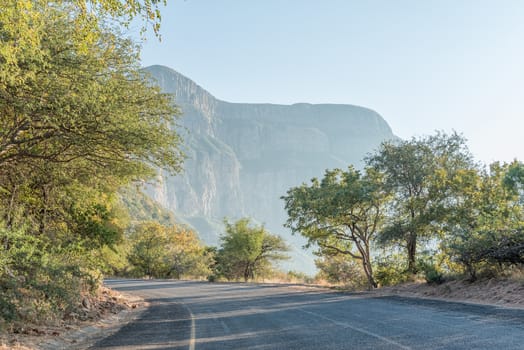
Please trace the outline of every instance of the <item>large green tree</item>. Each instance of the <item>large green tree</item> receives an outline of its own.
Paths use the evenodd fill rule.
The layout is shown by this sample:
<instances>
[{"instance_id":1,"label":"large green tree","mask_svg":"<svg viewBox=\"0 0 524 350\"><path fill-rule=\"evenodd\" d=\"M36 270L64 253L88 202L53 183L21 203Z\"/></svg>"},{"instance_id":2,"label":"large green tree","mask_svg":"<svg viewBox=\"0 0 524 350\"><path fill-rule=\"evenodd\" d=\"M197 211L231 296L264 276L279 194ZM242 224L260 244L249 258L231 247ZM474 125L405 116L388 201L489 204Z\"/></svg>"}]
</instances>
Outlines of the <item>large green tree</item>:
<instances>
[{"instance_id":1,"label":"large green tree","mask_svg":"<svg viewBox=\"0 0 524 350\"><path fill-rule=\"evenodd\" d=\"M116 191L123 185L149 178L158 166L176 172L180 170L183 157L180 151L181 140L176 132L176 111L171 96L162 94L140 70L137 45L122 36L115 24L120 20L147 13L160 2L152 0L138 2L113 0L73 1L7 0L1 3L0 18L0 222L2 254L8 257L5 268L0 269L0 281L4 287L0 293L0 305L9 305L14 320L21 305L50 305L50 309L71 310L76 305L86 281L91 280L90 287L97 285L100 250L119 241L126 226L116 199ZM70 288L68 293L57 293L57 298L51 300L49 291ZM25 251L33 252L30 260L24 258ZM73 296L69 300L59 299L61 295ZM40 269L30 269L31 265L40 265Z\"/></svg>"},{"instance_id":2,"label":"large green tree","mask_svg":"<svg viewBox=\"0 0 524 350\"><path fill-rule=\"evenodd\" d=\"M441 132L431 136L400 141L390 141L383 143L377 152L366 159L367 164L383 175L384 183L384 188L391 196L390 206L388 210L388 223L381 235L382 242L398 244L405 247L409 271L416 272L416 264L417 246L420 240L429 240L438 237L437 233L441 230L440 224L449 213L453 211L456 184L461 178L461 174L469 171L475 167L463 137L455 133L448 135Z\"/></svg>"},{"instance_id":3,"label":"large green tree","mask_svg":"<svg viewBox=\"0 0 524 350\"><path fill-rule=\"evenodd\" d=\"M32 77L22 84L7 80L0 80L0 112L2 116L0 132L0 164L4 167L17 162L25 162L32 159L41 159L47 162L66 163L79 159L85 161L81 165L103 169L109 167L120 172L142 167L144 163L170 167L177 170L181 159L177 147L180 141L175 133L171 131L175 110L170 96L160 93L139 69L138 48L130 41L121 37L116 30L100 25L98 29L101 35L89 45L86 51L79 50L70 40L76 29L71 25L70 12L76 10L68 6L44 10L44 22L41 29L45 36L40 43L40 47L47 55L38 61L31 55L22 54L17 58L21 70L26 70Z\"/></svg>"},{"instance_id":4,"label":"large green tree","mask_svg":"<svg viewBox=\"0 0 524 350\"><path fill-rule=\"evenodd\" d=\"M2 217L10 226L17 215L23 219L36 218L43 233L46 223L59 208L70 208L63 194L69 188L79 189L84 185L90 191L96 190L101 193L114 192L120 185L152 176L155 166L167 168L174 172L180 169L183 157L180 151L181 140L175 130L174 117L177 111L170 96L161 93L140 70L136 46L109 27L98 27L102 35L88 46L89 50L83 52L69 40L75 29L71 22L68 6L45 9L44 38L41 42L42 50L48 53L43 60L35 60L30 55L18 57L20 68L31 72L31 77L22 84L3 79L0 92L0 199L3 203Z\"/></svg>"},{"instance_id":5,"label":"large green tree","mask_svg":"<svg viewBox=\"0 0 524 350\"><path fill-rule=\"evenodd\" d=\"M219 273L228 279L238 279L242 278L247 281L263 274L272 268L272 263L289 258L286 254L289 248L281 237L271 234L262 226L250 226L250 219L244 218L232 223L225 219L225 234L220 237L221 244L218 251L217 258L217 269Z\"/></svg>"},{"instance_id":6,"label":"large green tree","mask_svg":"<svg viewBox=\"0 0 524 350\"><path fill-rule=\"evenodd\" d=\"M289 218L286 224L294 233L299 233L308 239L309 243L316 245L320 248L319 255L331 255L344 254L360 261L370 288L376 288L377 284L373 276L373 270L371 258L371 245L373 239L382 227L385 211L386 194L382 190L381 175L370 168L363 174L350 166L346 172L339 169L327 170L322 180L313 179L310 185L306 184L290 189L284 197L285 205Z\"/></svg>"}]
</instances>

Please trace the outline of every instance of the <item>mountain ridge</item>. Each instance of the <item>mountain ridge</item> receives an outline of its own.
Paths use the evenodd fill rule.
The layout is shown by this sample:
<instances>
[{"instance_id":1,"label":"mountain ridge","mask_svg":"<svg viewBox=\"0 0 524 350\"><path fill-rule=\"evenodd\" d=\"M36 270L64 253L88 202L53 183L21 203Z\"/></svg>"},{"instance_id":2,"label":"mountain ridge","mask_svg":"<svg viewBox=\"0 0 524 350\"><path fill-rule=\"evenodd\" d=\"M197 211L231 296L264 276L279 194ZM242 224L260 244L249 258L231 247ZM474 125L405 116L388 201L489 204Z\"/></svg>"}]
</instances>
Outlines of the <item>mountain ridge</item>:
<instances>
[{"instance_id":1,"label":"mountain ridge","mask_svg":"<svg viewBox=\"0 0 524 350\"><path fill-rule=\"evenodd\" d=\"M194 226L207 244L217 244L223 218L228 217L232 219L248 216L259 222L264 223L269 230L286 238L294 248L294 263L288 263L288 268L309 272L314 270L313 258L299 248L306 243L301 237L291 235L283 227L286 217L281 198L289 188L308 181L313 177L321 177L327 168L345 168L350 164L361 165L362 158L385 140L396 138L388 124L377 112L365 107L341 104L313 104L301 102L289 105L265 103L234 103L220 100L189 78L168 67L156 65L144 68L161 88L163 92L175 94L175 102L182 110L180 134L184 137L188 156L183 173L175 177L163 172L159 173L157 184L149 187L147 192L150 196Z\"/></svg>"}]
</instances>

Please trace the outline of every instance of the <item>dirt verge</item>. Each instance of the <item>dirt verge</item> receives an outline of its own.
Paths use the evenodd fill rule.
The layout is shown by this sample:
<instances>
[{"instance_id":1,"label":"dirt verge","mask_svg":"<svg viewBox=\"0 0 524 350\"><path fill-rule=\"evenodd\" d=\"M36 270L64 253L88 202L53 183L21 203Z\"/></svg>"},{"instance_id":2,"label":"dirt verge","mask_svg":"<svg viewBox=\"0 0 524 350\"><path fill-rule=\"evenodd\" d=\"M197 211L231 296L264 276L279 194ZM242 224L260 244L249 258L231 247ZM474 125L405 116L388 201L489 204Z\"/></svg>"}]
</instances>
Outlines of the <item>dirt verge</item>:
<instances>
[{"instance_id":1,"label":"dirt verge","mask_svg":"<svg viewBox=\"0 0 524 350\"><path fill-rule=\"evenodd\" d=\"M471 282L464 280L454 280L437 285L433 284L428 284L424 282L403 284L398 286L384 287L372 292L374 295L381 296L395 295L409 297L428 298L464 302L491 305L518 308L524 308L524 281L509 279L502 279L492 278Z\"/></svg>"},{"instance_id":2,"label":"dirt verge","mask_svg":"<svg viewBox=\"0 0 524 350\"><path fill-rule=\"evenodd\" d=\"M10 332L6 334L0 334L0 350L14 349L21 350L35 350L84 349L99 340L110 335L140 315L146 305L144 301L138 297L122 294L107 288L102 287L96 297L85 297L82 301L82 307L80 311L69 315L57 325L52 326L36 325L18 325Z\"/></svg>"}]
</instances>

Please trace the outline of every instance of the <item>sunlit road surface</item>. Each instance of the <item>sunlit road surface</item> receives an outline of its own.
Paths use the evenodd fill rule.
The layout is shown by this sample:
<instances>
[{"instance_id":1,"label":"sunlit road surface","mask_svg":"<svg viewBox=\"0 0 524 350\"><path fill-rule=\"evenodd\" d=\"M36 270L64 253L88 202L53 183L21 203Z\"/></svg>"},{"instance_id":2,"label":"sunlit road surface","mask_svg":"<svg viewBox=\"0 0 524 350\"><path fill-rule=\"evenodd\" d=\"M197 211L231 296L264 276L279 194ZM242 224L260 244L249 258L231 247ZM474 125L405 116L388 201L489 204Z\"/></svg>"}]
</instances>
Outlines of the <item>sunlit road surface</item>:
<instances>
[{"instance_id":1,"label":"sunlit road surface","mask_svg":"<svg viewBox=\"0 0 524 350\"><path fill-rule=\"evenodd\" d=\"M524 310L511 309L393 297L374 297L364 294L346 294L317 290L275 285L227 284L221 283L123 280L113 280L105 282L109 286L120 291L141 296L150 302L150 308L134 322L127 325L114 335L95 344L94 349L195 349L199 350L242 349L493 349L499 350L524 349Z\"/></svg>"}]
</instances>

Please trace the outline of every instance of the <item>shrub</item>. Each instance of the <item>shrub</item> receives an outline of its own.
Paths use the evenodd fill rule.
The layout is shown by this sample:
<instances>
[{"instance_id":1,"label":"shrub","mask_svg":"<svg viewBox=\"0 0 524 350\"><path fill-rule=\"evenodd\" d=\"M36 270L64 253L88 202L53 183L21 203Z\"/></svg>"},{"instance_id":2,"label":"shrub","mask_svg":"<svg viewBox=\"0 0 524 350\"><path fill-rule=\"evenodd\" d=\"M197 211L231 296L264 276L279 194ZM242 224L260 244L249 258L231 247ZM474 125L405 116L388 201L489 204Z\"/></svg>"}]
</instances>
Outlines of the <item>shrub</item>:
<instances>
[{"instance_id":1,"label":"shrub","mask_svg":"<svg viewBox=\"0 0 524 350\"><path fill-rule=\"evenodd\" d=\"M398 255L394 254L383 256L376 259L374 267L375 277L380 286L388 286L400 284L408 281L412 279L413 275L407 270L407 266L404 259Z\"/></svg>"},{"instance_id":2,"label":"shrub","mask_svg":"<svg viewBox=\"0 0 524 350\"><path fill-rule=\"evenodd\" d=\"M425 279L428 284L440 284L444 282L444 276L442 272L438 271L438 270L435 266L431 265L429 265L424 271Z\"/></svg>"},{"instance_id":3,"label":"shrub","mask_svg":"<svg viewBox=\"0 0 524 350\"><path fill-rule=\"evenodd\" d=\"M49 244L45 238L32 236L20 229L16 230L0 227L0 240L3 244L0 248L0 317L9 324L16 321L40 323L44 321L48 322L60 319L75 311L80 305L82 295L92 293L97 289L101 281L101 275L97 272L96 265L80 247L72 244L65 247L59 247Z\"/></svg>"},{"instance_id":4,"label":"shrub","mask_svg":"<svg viewBox=\"0 0 524 350\"><path fill-rule=\"evenodd\" d=\"M320 271L318 275L318 279L324 279L330 283L339 284L343 284L345 287L356 290L367 289L369 283L363 271L362 264L349 256L345 255L336 255L334 256L324 256L321 258L315 260L315 264Z\"/></svg>"}]
</instances>

